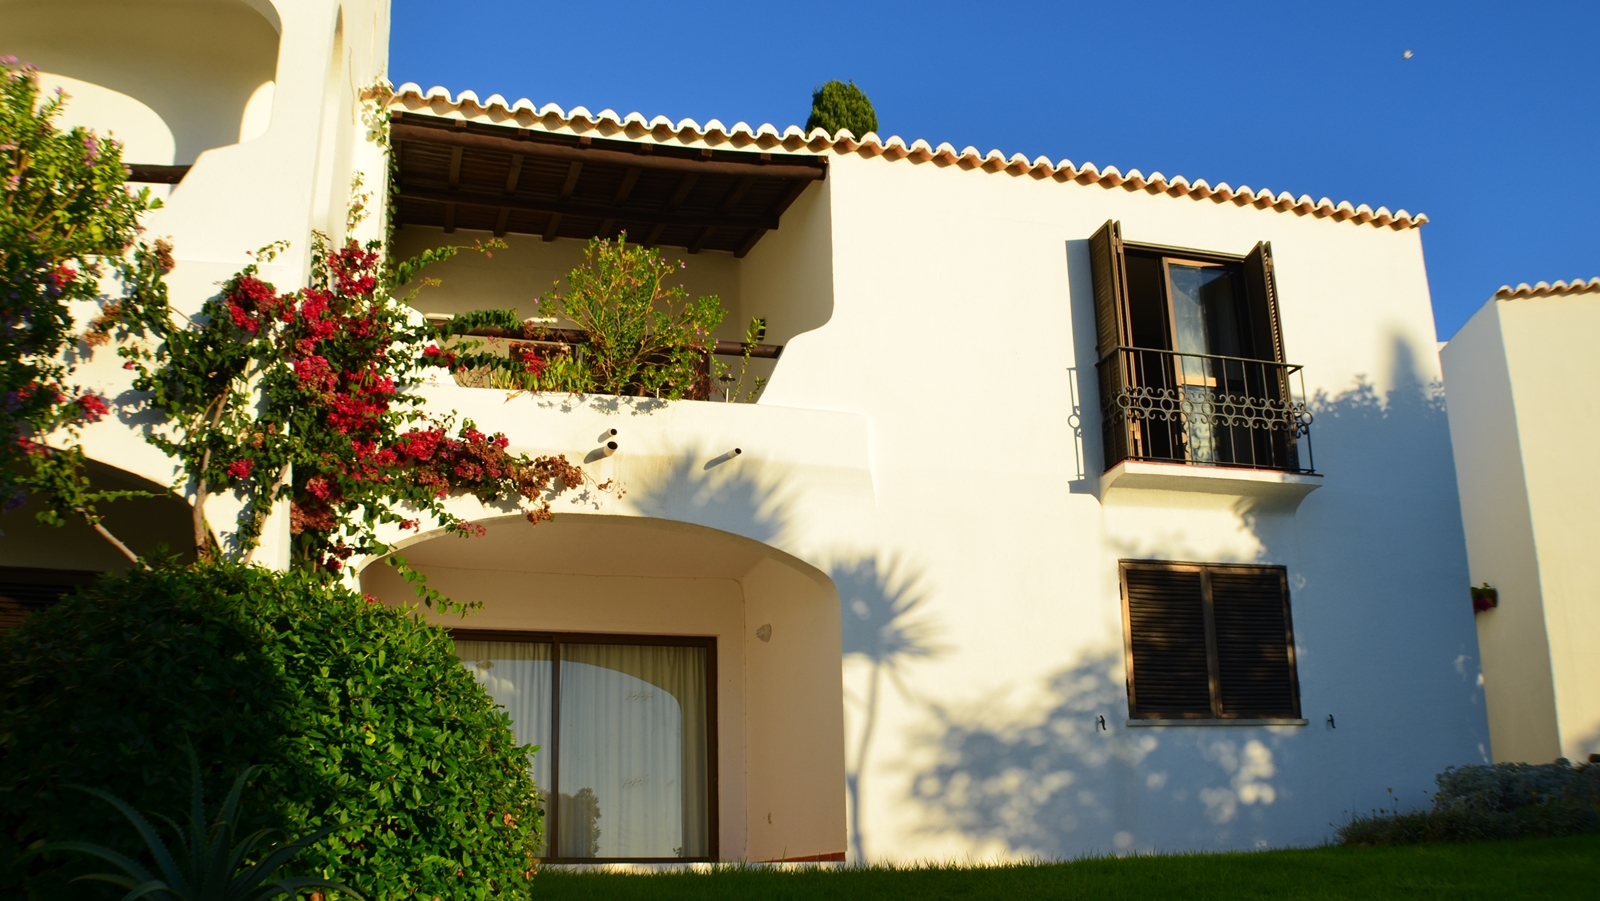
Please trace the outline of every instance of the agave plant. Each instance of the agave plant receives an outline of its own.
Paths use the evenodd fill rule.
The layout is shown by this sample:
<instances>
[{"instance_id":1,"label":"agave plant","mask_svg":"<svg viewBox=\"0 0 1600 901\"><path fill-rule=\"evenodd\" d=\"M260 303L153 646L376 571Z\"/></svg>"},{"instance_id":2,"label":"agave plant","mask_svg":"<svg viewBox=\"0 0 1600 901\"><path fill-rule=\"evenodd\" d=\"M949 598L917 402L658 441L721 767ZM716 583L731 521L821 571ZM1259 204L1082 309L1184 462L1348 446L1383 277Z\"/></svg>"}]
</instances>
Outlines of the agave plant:
<instances>
[{"instance_id":1,"label":"agave plant","mask_svg":"<svg viewBox=\"0 0 1600 901\"><path fill-rule=\"evenodd\" d=\"M240 799L245 786L260 769L253 766L240 773L214 818L207 820L198 762L192 748L185 748L190 760L192 784L190 820L188 830L163 815L157 815L171 830L176 840L172 849L139 811L109 792L78 785L68 786L106 801L126 817L144 841L156 863L159 876L126 855L94 843L71 841L41 845L32 852L67 851L95 856L113 864L124 872L83 875L74 880L103 881L129 890L120 900L150 899L154 901L263 901L281 896L296 898L303 889L331 889L360 900L361 896L348 886L313 877L274 879L274 875L304 849L335 831L340 825L329 826L293 842L273 848L260 847L274 829L262 829L235 841L235 825L240 813ZM246 864L254 856L259 862Z\"/></svg>"}]
</instances>

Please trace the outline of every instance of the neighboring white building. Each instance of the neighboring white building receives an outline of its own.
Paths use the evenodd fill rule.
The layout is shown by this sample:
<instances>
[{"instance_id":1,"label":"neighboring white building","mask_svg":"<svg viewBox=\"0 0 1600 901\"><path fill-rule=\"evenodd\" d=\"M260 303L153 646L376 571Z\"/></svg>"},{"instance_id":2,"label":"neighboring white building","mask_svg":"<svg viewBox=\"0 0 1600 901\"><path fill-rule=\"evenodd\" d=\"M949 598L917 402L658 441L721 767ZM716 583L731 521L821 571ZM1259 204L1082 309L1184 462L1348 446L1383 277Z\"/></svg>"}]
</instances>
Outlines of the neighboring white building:
<instances>
[{"instance_id":1,"label":"neighboring white building","mask_svg":"<svg viewBox=\"0 0 1600 901\"><path fill-rule=\"evenodd\" d=\"M781 354L758 365L772 379L754 404L521 394L436 382L424 389L432 410L466 415L528 453L562 453L627 491L563 499L557 520L538 526L459 500L486 538L418 537L405 552L441 591L485 606L458 627L468 662L537 742L559 858L861 860L981 859L1320 843L1343 817L1398 797L1423 803L1438 770L1489 758L1461 520L1417 216L1150 174L889 140L559 109L405 85L391 103L399 252L501 233L510 250L449 261L419 302L423 314L512 307L526 317L594 235L628 234L684 261L688 289L724 299L730 341L756 316ZM360 92L385 74L388 11L382 0L226 0L140 4L0 0L0 52L29 58L87 102L76 115L150 137L129 143L130 162L188 167L149 229L175 240L174 304L192 310L258 246L289 237L300 252L264 273L283 288L303 281L309 230L338 231L350 176L383 185L389 160L369 135ZM115 566L90 536L9 536L0 546L5 564L82 571ZM172 463L111 420L88 432L90 453L138 478L170 484ZM213 29L198 39L107 57L121 15L124 29ZM411 597L387 567L370 568L363 587L392 604ZM114 395L127 386L116 360L98 358L84 371ZM68 36L50 26L74 6L106 34Z\"/></svg>"},{"instance_id":2,"label":"neighboring white building","mask_svg":"<svg viewBox=\"0 0 1600 901\"><path fill-rule=\"evenodd\" d=\"M1600 280L1502 287L1462 328L1441 352L1450 393L1452 437L1473 583L1495 588L1499 605L1477 615L1493 753L1496 761L1547 762L1560 756L1581 762L1600 752L1600 560L1594 550L1600 543L1600 478L1588 468L1587 424L1600 414L1600 401L1572 388L1600 378L1592 341L1600 331Z\"/></svg>"}]
</instances>

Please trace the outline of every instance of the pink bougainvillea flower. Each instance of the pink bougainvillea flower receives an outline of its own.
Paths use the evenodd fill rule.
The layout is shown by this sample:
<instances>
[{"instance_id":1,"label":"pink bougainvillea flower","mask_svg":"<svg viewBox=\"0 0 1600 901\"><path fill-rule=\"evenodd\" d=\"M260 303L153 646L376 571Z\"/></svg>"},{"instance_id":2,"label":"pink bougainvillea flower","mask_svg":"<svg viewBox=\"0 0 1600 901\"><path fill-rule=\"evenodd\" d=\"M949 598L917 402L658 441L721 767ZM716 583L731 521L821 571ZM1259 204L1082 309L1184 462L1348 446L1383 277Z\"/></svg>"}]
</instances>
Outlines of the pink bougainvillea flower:
<instances>
[{"instance_id":1,"label":"pink bougainvillea flower","mask_svg":"<svg viewBox=\"0 0 1600 901\"><path fill-rule=\"evenodd\" d=\"M230 476L240 479L244 479L249 478L253 468L253 461L246 459L239 459L230 464L227 470Z\"/></svg>"}]
</instances>

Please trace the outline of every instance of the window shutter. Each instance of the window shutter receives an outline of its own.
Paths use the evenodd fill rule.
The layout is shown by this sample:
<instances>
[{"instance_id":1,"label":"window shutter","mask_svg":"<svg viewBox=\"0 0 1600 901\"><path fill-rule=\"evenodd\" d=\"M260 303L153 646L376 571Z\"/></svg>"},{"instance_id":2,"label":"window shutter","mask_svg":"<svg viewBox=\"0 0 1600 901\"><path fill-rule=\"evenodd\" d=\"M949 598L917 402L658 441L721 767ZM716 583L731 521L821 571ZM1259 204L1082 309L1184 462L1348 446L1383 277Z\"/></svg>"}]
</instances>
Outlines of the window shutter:
<instances>
[{"instance_id":1,"label":"window shutter","mask_svg":"<svg viewBox=\"0 0 1600 901\"><path fill-rule=\"evenodd\" d=\"M1217 568L1210 572L1217 654L1220 708L1223 716L1254 718L1296 718L1300 715L1285 571L1279 569L1233 570Z\"/></svg>"},{"instance_id":2,"label":"window shutter","mask_svg":"<svg viewBox=\"0 0 1600 901\"><path fill-rule=\"evenodd\" d=\"M1095 305L1097 336L1097 356L1102 359L1116 347L1132 345L1128 311L1126 271L1123 246L1119 221L1109 220L1090 237L1091 272Z\"/></svg>"},{"instance_id":3,"label":"window shutter","mask_svg":"<svg viewBox=\"0 0 1600 901\"><path fill-rule=\"evenodd\" d=\"M1253 351L1257 357L1278 362L1286 362L1281 330L1278 300L1270 242L1260 242L1244 259L1245 280L1249 297L1252 338L1255 345Z\"/></svg>"},{"instance_id":4,"label":"window shutter","mask_svg":"<svg viewBox=\"0 0 1600 901\"><path fill-rule=\"evenodd\" d=\"M1128 683L1131 714L1136 717L1159 718L1208 717L1213 715L1211 697L1202 576L1198 570L1182 570L1169 567L1125 566L1123 572L1131 662Z\"/></svg>"}]
</instances>

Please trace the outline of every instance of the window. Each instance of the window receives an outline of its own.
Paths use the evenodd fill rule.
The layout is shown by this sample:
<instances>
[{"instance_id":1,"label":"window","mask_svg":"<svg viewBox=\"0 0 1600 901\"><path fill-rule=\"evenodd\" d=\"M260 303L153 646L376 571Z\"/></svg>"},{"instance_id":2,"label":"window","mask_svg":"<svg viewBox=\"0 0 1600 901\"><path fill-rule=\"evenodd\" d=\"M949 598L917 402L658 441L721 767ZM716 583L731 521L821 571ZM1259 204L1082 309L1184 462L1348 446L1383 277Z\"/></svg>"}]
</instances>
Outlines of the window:
<instances>
[{"instance_id":1,"label":"window","mask_svg":"<svg viewBox=\"0 0 1600 901\"><path fill-rule=\"evenodd\" d=\"M455 630L456 651L466 667L510 715L518 743L539 745L532 768L546 808L546 860L558 861L716 860L715 639L543 634Z\"/></svg>"},{"instance_id":2,"label":"window","mask_svg":"<svg viewBox=\"0 0 1600 901\"><path fill-rule=\"evenodd\" d=\"M101 573L92 571L48 569L0 566L0 633L6 632L20 624L28 615L51 606L72 590L91 584Z\"/></svg>"},{"instance_id":3,"label":"window","mask_svg":"<svg viewBox=\"0 0 1600 901\"><path fill-rule=\"evenodd\" d=\"M1270 243L1259 243L1244 257L1123 242L1118 222L1110 221L1090 239L1107 470L1125 459L1309 471L1309 446L1302 469L1301 452L1310 418L1302 402L1294 400L1290 378L1298 379L1299 367L1285 364Z\"/></svg>"},{"instance_id":4,"label":"window","mask_svg":"<svg viewBox=\"0 0 1600 901\"><path fill-rule=\"evenodd\" d=\"M1299 720L1300 712L1293 636L1285 569L1276 567L1124 561L1121 566L1130 718L1135 720L1236 719Z\"/></svg>"}]
</instances>

